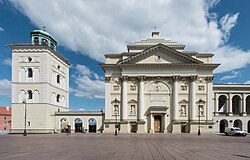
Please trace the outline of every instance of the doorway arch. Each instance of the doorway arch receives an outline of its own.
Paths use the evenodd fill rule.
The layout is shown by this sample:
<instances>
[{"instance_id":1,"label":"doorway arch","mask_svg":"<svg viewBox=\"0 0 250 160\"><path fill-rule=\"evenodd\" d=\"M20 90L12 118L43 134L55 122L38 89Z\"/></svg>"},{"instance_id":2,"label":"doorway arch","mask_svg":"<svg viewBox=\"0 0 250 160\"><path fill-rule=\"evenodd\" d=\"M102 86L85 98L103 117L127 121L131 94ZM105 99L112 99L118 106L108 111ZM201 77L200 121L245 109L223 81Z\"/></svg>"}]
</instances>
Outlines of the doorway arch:
<instances>
[{"instance_id":1,"label":"doorway arch","mask_svg":"<svg viewBox=\"0 0 250 160\"><path fill-rule=\"evenodd\" d=\"M248 97L247 95L246 102L246 110L247 114L250 114L250 94Z\"/></svg>"},{"instance_id":2,"label":"doorway arch","mask_svg":"<svg viewBox=\"0 0 250 160\"><path fill-rule=\"evenodd\" d=\"M234 97L233 95L232 102L232 110L233 114L240 114L240 104L241 100L239 99L241 99L239 95L235 95Z\"/></svg>"},{"instance_id":3,"label":"doorway arch","mask_svg":"<svg viewBox=\"0 0 250 160\"><path fill-rule=\"evenodd\" d=\"M60 125L61 133L68 133L69 129L69 126L68 128L69 124L66 118L62 118L60 121Z\"/></svg>"},{"instance_id":4,"label":"doorway arch","mask_svg":"<svg viewBox=\"0 0 250 160\"><path fill-rule=\"evenodd\" d=\"M250 133L250 119L248 122L248 133Z\"/></svg>"},{"instance_id":5,"label":"doorway arch","mask_svg":"<svg viewBox=\"0 0 250 160\"><path fill-rule=\"evenodd\" d=\"M97 122L96 119L92 118L91 117L88 121L89 127L89 133L96 133Z\"/></svg>"},{"instance_id":6,"label":"doorway arch","mask_svg":"<svg viewBox=\"0 0 250 160\"><path fill-rule=\"evenodd\" d=\"M220 133L224 133L226 127L228 127L228 121L225 119L224 119L220 121Z\"/></svg>"},{"instance_id":7,"label":"doorway arch","mask_svg":"<svg viewBox=\"0 0 250 160\"><path fill-rule=\"evenodd\" d=\"M83 123L81 119L80 118L76 118L74 122L75 122L75 133L80 132L82 133L83 131Z\"/></svg>"},{"instance_id":8,"label":"doorway arch","mask_svg":"<svg viewBox=\"0 0 250 160\"><path fill-rule=\"evenodd\" d=\"M242 131L242 121L238 119L234 121L234 127L237 127L241 129Z\"/></svg>"},{"instance_id":9,"label":"doorway arch","mask_svg":"<svg viewBox=\"0 0 250 160\"><path fill-rule=\"evenodd\" d=\"M218 106L219 104L218 111L215 112L217 112L226 113L227 111L227 97L224 95L220 95L218 101Z\"/></svg>"}]
</instances>

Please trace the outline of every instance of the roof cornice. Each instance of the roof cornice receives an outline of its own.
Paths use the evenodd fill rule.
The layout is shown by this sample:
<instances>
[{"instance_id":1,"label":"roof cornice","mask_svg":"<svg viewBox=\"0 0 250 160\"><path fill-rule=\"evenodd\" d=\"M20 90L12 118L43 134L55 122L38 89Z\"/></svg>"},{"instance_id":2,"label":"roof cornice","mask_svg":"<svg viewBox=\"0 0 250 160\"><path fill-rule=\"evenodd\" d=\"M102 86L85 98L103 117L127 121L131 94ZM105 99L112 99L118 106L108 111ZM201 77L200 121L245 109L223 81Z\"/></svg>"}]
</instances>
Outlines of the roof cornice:
<instances>
[{"instance_id":1,"label":"roof cornice","mask_svg":"<svg viewBox=\"0 0 250 160\"><path fill-rule=\"evenodd\" d=\"M153 46L140 52L125 59L118 62L117 64L123 64L127 63L144 55L157 50L166 50L178 56L182 57L182 58L192 62L193 63L200 64L204 63L201 61L196 59L191 57L191 56L188 55L171 48L167 46L160 43L158 44Z\"/></svg>"}]
</instances>

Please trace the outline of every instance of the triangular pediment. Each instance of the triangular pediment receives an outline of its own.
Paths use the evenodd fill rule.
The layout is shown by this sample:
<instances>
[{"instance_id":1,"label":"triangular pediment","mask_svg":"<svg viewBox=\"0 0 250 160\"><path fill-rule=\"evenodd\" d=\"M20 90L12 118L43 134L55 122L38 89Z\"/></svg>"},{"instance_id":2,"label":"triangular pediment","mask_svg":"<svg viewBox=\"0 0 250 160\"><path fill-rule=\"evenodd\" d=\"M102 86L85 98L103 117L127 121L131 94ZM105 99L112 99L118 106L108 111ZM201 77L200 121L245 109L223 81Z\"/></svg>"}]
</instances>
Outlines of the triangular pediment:
<instances>
[{"instance_id":1,"label":"triangular pediment","mask_svg":"<svg viewBox=\"0 0 250 160\"><path fill-rule=\"evenodd\" d=\"M178 64L182 63L191 64L199 64L204 63L197 59L171 48L165 45L161 44L157 44L157 45L151 47L143 51L129 57L117 63L120 64L133 64L158 63L169 64L173 63L174 64L178 63Z\"/></svg>"}]
</instances>

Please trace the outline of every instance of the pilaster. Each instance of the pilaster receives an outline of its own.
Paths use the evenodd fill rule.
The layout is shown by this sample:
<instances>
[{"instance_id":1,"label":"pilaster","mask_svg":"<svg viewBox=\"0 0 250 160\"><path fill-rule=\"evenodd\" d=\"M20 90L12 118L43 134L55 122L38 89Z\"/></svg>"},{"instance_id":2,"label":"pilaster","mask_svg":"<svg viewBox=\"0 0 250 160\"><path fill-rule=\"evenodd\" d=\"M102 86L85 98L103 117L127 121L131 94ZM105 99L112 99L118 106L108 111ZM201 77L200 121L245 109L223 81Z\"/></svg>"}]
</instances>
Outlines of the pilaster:
<instances>
[{"instance_id":1,"label":"pilaster","mask_svg":"<svg viewBox=\"0 0 250 160\"><path fill-rule=\"evenodd\" d=\"M121 119L122 121L126 121L127 119L127 113L128 115L127 108L128 108L127 105L127 86L128 76L124 76L120 77L122 78L122 115Z\"/></svg>"},{"instance_id":2,"label":"pilaster","mask_svg":"<svg viewBox=\"0 0 250 160\"><path fill-rule=\"evenodd\" d=\"M139 82L139 100L138 113L137 111L138 115L138 120L144 120L144 114L145 110L144 101L144 84L145 76L138 76Z\"/></svg>"},{"instance_id":3,"label":"pilaster","mask_svg":"<svg viewBox=\"0 0 250 160\"><path fill-rule=\"evenodd\" d=\"M212 107L213 109L212 105L213 107L212 102L212 95L213 91L212 90L212 86L213 76L209 76L211 77L206 77L207 87L207 101L206 106L207 104L206 110L207 108L206 113L206 120L212 120L212 109L213 111Z\"/></svg>"},{"instance_id":4,"label":"pilaster","mask_svg":"<svg viewBox=\"0 0 250 160\"><path fill-rule=\"evenodd\" d=\"M190 87L189 94L190 98L188 99L190 99L189 114L189 120L193 121L196 120L196 112L195 97L196 93L195 92L195 81L196 81L198 76L197 75L193 75L191 76L190 77Z\"/></svg>"}]
</instances>

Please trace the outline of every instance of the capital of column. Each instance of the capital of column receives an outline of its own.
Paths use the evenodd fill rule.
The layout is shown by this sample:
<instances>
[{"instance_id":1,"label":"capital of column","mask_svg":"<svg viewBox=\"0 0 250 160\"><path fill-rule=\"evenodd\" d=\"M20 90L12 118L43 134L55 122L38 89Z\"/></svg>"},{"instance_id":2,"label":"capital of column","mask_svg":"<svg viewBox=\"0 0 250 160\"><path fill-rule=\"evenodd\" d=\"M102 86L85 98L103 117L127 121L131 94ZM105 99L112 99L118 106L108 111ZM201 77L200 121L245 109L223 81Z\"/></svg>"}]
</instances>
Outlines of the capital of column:
<instances>
[{"instance_id":1,"label":"capital of column","mask_svg":"<svg viewBox=\"0 0 250 160\"><path fill-rule=\"evenodd\" d=\"M105 77L105 82L108 83L111 81L111 77Z\"/></svg>"},{"instance_id":2,"label":"capital of column","mask_svg":"<svg viewBox=\"0 0 250 160\"><path fill-rule=\"evenodd\" d=\"M214 77L215 76L209 76L204 79L209 83L211 83L213 81Z\"/></svg>"},{"instance_id":3,"label":"capital of column","mask_svg":"<svg viewBox=\"0 0 250 160\"><path fill-rule=\"evenodd\" d=\"M128 80L128 76L127 75L125 76L121 76L121 78L123 81L127 81Z\"/></svg>"},{"instance_id":4,"label":"capital of column","mask_svg":"<svg viewBox=\"0 0 250 160\"><path fill-rule=\"evenodd\" d=\"M145 76L143 75L139 75L138 78L140 81L144 81L145 80Z\"/></svg>"},{"instance_id":5,"label":"capital of column","mask_svg":"<svg viewBox=\"0 0 250 160\"><path fill-rule=\"evenodd\" d=\"M181 80L180 79L180 75L173 75L172 78L174 82Z\"/></svg>"},{"instance_id":6,"label":"capital of column","mask_svg":"<svg viewBox=\"0 0 250 160\"><path fill-rule=\"evenodd\" d=\"M198 76L196 75L191 75L190 78L191 81L193 82L197 80Z\"/></svg>"}]
</instances>

